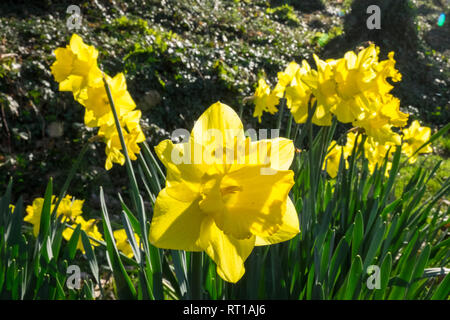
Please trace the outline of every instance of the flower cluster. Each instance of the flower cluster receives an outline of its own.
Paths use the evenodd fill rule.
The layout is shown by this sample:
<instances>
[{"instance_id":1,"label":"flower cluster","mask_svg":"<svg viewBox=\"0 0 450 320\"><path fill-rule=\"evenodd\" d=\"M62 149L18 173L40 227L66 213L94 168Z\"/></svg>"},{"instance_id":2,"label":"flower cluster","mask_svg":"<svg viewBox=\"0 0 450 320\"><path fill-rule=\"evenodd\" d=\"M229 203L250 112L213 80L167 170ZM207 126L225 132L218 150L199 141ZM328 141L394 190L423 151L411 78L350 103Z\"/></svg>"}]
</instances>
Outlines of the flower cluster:
<instances>
[{"instance_id":1,"label":"flower cluster","mask_svg":"<svg viewBox=\"0 0 450 320\"><path fill-rule=\"evenodd\" d=\"M397 82L401 80L401 75L395 68L394 52L389 52L387 60L379 61L379 48L373 44L357 53L350 51L345 53L344 57L339 59L321 60L318 56L314 55L317 70L311 68L305 60L299 65L295 62L291 62L284 71L278 73L278 82L272 91L264 79L260 79L254 97L255 109L254 114L261 122L261 117L264 111L274 114L278 111L277 106L282 98L286 99L286 104L294 119L298 123L306 123L309 112L314 111L311 118L312 123L321 126L331 126L333 116L341 123L350 123L355 127L362 129L368 137L364 147L366 156L369 160L369 168L373 171L376 164L380 165L388 150L394 151L396 145L403 144L403 151L411 163L415 161L418 153L426 153L432 151L430 146L422 149L415 155L416 150L429 139L431 132L430 128L420 126L418 122L414 121L409 129L400 130L407 124L409 115L400 111L400 100L389 93L394 87L387 81ZM330 145L324 166L332 178L336 175L342 152L345 160L349 155L353 146L352 141L353 137L348 137L349 142L344 146L337 145L335 141Z\"/></svg>"},{"instance_id":2,"label":"flower cluster","mask_svg":"<svg viewBox=\"0 0 450 320\"><path fill-rule=\"evenodd\" d=\"M85 231L88 236L98 240L102 240L102 235L100 234L96 225L96 219L91 219L86 222L82 216L82 208L84 200L73 199L71 195L66 195L59 204L55 215L58 217L62 216L61 221L68 224L73 224L72 227L75 228L77 224L81 224L81 229ZM33 234L37 237L39 233L41 216L44 202L44 198L39 197L33 200L32 205L28 205L26 209L27 214L23 220L30 223L33 225ZM74 230L68 227L63 232L63 237L68 241L71 237ZM51 211L52 213L58 200L55 196L52 196L51 207ZM84 252L84 248L80 239L77 245L77 248ZM91 240L91 245L97 245L97 243Z\"/></svg>"},{"instance_id":3,"label":"flower cluster","mask_svg":"<svg viewBox=\"0 0 450 320\"><path fill-rule=\"evenodd\" d=\"M400 101L389 93L393 87L386 79L390 78L394 82L401 81L401 75L395 68L394 52L389 53L388 60L378 61L379 48L372 45L356 54L352 51L347 52L342 59L330 59L325 61L314 55L317 70L311 68L309 64L304 60L301 66L294 62L290 63L284 72L278 72L278 82L272 92L263 78L260 82L255 93L255 116L261 117L262 111L276 112L277 99L285 97L287 106L291 111L297 123L304 123L307 119L309 106L316 104L312 120L314 124L322 126L329 126L334 115L341 123L351 123L355 126L364 128L367 133L380 143L384 144L388 142L396 144L400 144L400 136L392 130L393 126L402 127L406 125L409 115L400 111ZM264 97L268 103L266 105L262 104Z\"/></svg>"},{"instance_id":4,"label":"flower cluster","mask_svg":"<svg viewBox=\"0 0 450 320\"><path fill-rule=\"evenodd\" d=\"M85 113L84 120L87 127L99 127L98 135L104 138L106 145L106 160L105 167L108 171L114 163L124 164L125 160L115 124L114 118L103 81L103 75L110 88L117 113L122 128L126 128L123 132L128 153L131 160L135 160L140 150L138 143L145 141L145 136L142 131L139 123L141 116L141 110L133 110L137 107L127 89L124 73L119 73L112 78L101 71L97 64L98 51L93 46L89 46L84 43L80 36L73 34L69 44L64 48L57 48L54 53L57 59L51 67L51 71L59 85L59 91L72 91L75 100L85 107Z\"/></svg>"},{"instance_id":5,"label":"flower cluster","mask_svg":"<svg viewBox=\"0 0 450 320\"><path fill-rule=\"evenodd\" d=\"M77 225L81 225L81 229L92 239L90 241L92 246L99 246L98 242L92 240L104 241L102 235L97 226L98 219L93 219L85 220L82 216L82 207L84 203L84 200L75 199L70 195L66 195L61 201L58 206L56 213L57 218L60 217L62 222L68 225L64 230L62 236L68 241L70 240ZM39 233L41 216L44 202L44 198L40 197L33 200L32 204L27 206L26 210L27 214L24 218L24 221L31 223L33 226L33 233L36 238ZM114 232L117 248L130 258L134 256L130 245L127 240L127 236L124 229L121 229ZM58 200L58 197L52 196L51 207L50 209L52 213ZM85 253L84 247L80 238L77 244L77 249ZM139 241L139 237L135 234L137 241ZM10 205L12 211L14 206Z\"/></svg>"},{"instance_id":6,"label":"flower cluster","mask_svg":"<svg viewBox=\"0 0 450 320\"><path fill-rule=\"evenodd\" d=\"M408 159L409 163L414 163L417 159L419 154L428 153L433 152L432 148L429 144L422 147L431 137L431 129L427 127L421 127L418 121L413 121L411 125L403 130L403 138L401 151ZM333 140L329 147L323 166L323 168L332 178L336 177L338 171L341 158L341 153L347 167L347 158L351 155L353 148L361 142L361 135L358 139L356 132L349 132L346 137L347 141L343 147L339 145ZM370 172L374 171L376 167L380 168L386 159L388 160L385 174L388 175L392 165L390 161L391 157L395 150L394 146L380 143L372 137L368 136L364 143L364 154L368 161L368 167Z\"/></svg>"}]
</instances>

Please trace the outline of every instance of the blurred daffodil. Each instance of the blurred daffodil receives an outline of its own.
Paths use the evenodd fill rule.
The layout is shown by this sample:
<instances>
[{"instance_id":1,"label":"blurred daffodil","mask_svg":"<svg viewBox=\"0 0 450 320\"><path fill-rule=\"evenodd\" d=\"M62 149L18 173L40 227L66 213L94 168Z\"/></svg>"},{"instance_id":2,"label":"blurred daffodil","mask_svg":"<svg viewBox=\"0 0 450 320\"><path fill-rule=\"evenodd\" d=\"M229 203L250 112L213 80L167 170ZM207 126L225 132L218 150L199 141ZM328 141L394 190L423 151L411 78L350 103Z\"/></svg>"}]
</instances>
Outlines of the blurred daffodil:
<instances>
[{"instance_id":1,"label":"blurred daffodil","mask_svg":"<svg viewBox=\"0 0 450 320\"><path fill-rule=\"evenodd\" d=\"M133 252L126 233L125 229L121 229L120 230L116 230L113 234L116 241L116 245L118 249L119 250L128 257L131 258L135 255L134 254ZM137 242L138 244L139 242L139 237L135 232L134 235Z\"/></svg>"},{"instance_id":2,"label":"blurred daffodil","mask_svg":"<svg viewBox=\"0 0 450 320\"><path fill-rule=\"evenodd\" d=\"M272 114L276 113L279 110L275 107L279 102L279 98L275 92L271 92L270 86L267 83L265 79L261 78L258 82L258 86L255 92L254 97L255 108L253 116L258 118L258 121L261 122L261 118L264 112L268 112Z\"/></svg>"},{"instance_id":3,"label":"blurred daffodil","mask_svg":"<svg viewBox=\"0 0 450 320\"><path fill-rule=\"evenodd\" d=\"M72 199L72 196L68 195L66 195L61 201L58 207L57 214L58 215L62 214L63 215L67 218L71 219L72 220L77 216L81 215L82 213L82 207L84 203L84 200Z\"/></svg>"},{"instance_id":4,"label":"blurred daffodil","mask_svg":"<svg viewBox=\"0 0 450 320\"><path fill-rule=\"evenodd\" d=\"M82 214L82 207L85 200L80 200L72 199L72 195L66 195L61 201L59 205L56 213L57 217L63 215L62 222L73 221ZM32 204L27 206L26 209L27 214L24 218L24 221L31 223L33 226L33 234L37 237L39 233L41 216L42 211L44 202L44 198L39 197L33 200ZM54 196L52 196L50 212L52 212L58 199Z\"/></svg>"},{"instance_id":5,"label":"blurred daffodil","mask_svg":"<svg viewBox=\"0 0 450 320\"><path fill-rule=\"evenodd\" d=\"M409 163L414 163L417 159L419 154L428 153L432 152L433 150L429 144L416 152L422 145L430 139L431 135L431 128L427 127L422 127L417 120L416 120L411 123L410 127L403 129L403 143L402 150L405 155L409 157Z\"/></svg>"},{"instance_id":6,"label":"blurred daffodil","mask_svg":"<svg viewBox=\"0 0 450 320\"><path fill-rule=\"evenodd\" d=\"M78 216L74 218L74 223L71 228L67 227L63 232L63 238L69 241L73 234L74 228L79 224L81 225L81 229L85 232L87 236L100 241L104 241L102 235L99 231L97 225L96 226L97 220L95 219L89 219L87 222L82 216ZM85 249L82 242L81 236L77 244L77 248L84 254L85 253ZM94 246L98 246L99 244L90 238L90 243Z\"/></svg>"},{"instance_id":7,"label":"blurred daffodil","mask_svg":"<svg viewBox=\"0 0 450 320\"><path fill-rule=\"evenodd\" d=\"M328 148L328 150L323 163L323 170L327 169L326 170L327 172L331 178L335 178L336 177L338 172L341 159L343 153L344 147L337 144L337 142L333 140L330 144ZM346 157L342 157L345 161Z\"/></svg>"},{"instance_id":8,"label":"blurred daffodil","mask_svg":"<svg viewBox=\"0 0 450 320\"><path fill-rule=\"evenodd\" d=\"M377 140L372 137L368 137L364 145L364 149L365 155L368 160L368 167L370 172L374 171L377 166L378 170L383 165L385 161L387 161L386 166L385 176L388 176L390 170L392 166L391 158L392 154L395 150L395 145L386 143L386 144L379 143Z\"/></svg>"},{"instance_id":9,"label":"blurred daffodil","mask_svg":"<svg viewBox=\"0 0 450 320\"><path fill-rule=\"evenodd\" d=\"M39 233L40 225L40 221L42 209L43 208L44 198L37 198L33 200L32 205L28 205L26 209L27 214L24 218L24 221L31 223L33 226L33 233L35 237L37 237Z\"/></svg>"}]
</instances>

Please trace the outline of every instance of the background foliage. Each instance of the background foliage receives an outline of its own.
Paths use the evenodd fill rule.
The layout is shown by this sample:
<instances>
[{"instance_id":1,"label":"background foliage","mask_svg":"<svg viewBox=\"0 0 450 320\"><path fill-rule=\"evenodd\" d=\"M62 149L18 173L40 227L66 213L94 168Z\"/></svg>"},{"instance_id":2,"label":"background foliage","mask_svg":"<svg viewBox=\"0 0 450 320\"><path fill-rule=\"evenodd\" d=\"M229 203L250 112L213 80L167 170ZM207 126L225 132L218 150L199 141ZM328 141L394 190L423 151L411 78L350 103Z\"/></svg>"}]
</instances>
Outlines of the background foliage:
<instances>
[{"instance_id":1,"label":"background foliage","mask_svg":"<svg viewBox=\"0 0 450 320\"><path fill-rule=\"evenodd\" d=\"M401 99L403 109L428 125L441 126L449 121L450 91L447 86L450 76L448 22L442 28L436 27L437 15L446 8L437 2L422 1L378 1L383 11L382 31L369 32L365 27L365 1L221 1L203 0L161 1L116 1L78 1L84 19L79 33L87 42L101 49L99 60L109 75L125 70L129 89L144 115L144 129L151 144L157 143L175 128L189 128L206 107L218 100L243 111L248 128L256 126L256 120L251 117L254 108L243 99L252 94L259 74L264 73L274 82L278 73L292 60L312 62L312 53L335 58L373 40L383 49L381 58L394 49L403 81L396 85L394 94ZM0 5L0 100L1 108L0 135L0 188L5 189L10 176L15 176L17 192L24 195L25 202L43 194L49 176L62 183L64 169L70 166L79 151L80 142L93 135L82 125L83 109L71 98L70 93L57 93L57 85L51 76L49 67L54 60L52 50L66 44L71 34L66 26L67 8L73 1L48 1L3 1ZM106 185L106 196L116 193L124 182L117 167L106 173L102 167L103 149L93 146L71 190L77 196L88 200L91 208L100 209L96 185ZM444 138L436 152L447 159L449 152L448 138ZM263 126L273 126L275 121L269 117L263 117ZM394 2L397 9L391 10Z\"/></svg>"}]
</instances>

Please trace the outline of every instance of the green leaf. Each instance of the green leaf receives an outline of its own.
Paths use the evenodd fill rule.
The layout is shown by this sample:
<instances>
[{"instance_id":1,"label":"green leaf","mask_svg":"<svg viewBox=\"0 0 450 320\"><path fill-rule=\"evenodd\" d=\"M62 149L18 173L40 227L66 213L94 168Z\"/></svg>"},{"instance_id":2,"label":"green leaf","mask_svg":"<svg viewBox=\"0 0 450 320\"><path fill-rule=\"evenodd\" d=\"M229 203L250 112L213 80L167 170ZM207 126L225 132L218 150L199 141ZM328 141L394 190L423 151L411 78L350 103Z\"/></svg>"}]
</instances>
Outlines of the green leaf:
<instances>
[{"instance_id":1,"label":"green leaf","mask_svg":"<svg viewBox=\"0 0 450 320\"><path fill-rule=\"evenodd\" d=\"M375 223L375 228L373 231L373 235L371 239L369 241L369 246L364 258L364 264L363 266L364 270L371 264L380 246L385 233L386 227L386 222L380 223L382 222L378 219L376 225Z\"/></svg>"},{"instance_id":2,"label":"green leaf","mask_svg":"<svg viewBox=\"0 0 450 320\"><path fill-rule=\"evenodd\" d=\"M407 289L406 298L407 299L416 299L417 290L420 286L420 282L418 282L422 279L426 265L427 265L430 254L431 249L431 245L427 244L421 253L415 264L413 273L412 274L410 287Z\"/></svg>"},{"instance_id":3,"label":"green leaf","mask_svg":"<svg viewBox=\"0 0 450 320\"><path fill-rule=\"evenodd\" d=\"M449 298L450 292L450 273L448 274L447 274L443 281L440 284L435 292L431 298L433 300L444 300Z\"/></svg>"},{"instance_id":4,"label":"green leaf","mask_svg":"<svg viewBox=\"0 0 450 320\"><path fill-rule=\"evenodd\" d=\"M77 224L68 243L66 248L67 256L70 260L73 260L75 256L77 248L78 243L80 238L81 224Z\"/></svg>"},{"instance_id":5,"label":"green leaf","mask_svg":"<svg viewBox=\"0 0 450 320\"><path fill-rule=\"evenodd\" d=\"M139 221L135 216L124 202L120 194L119 195L119 200L120 200L123 212L126 214L128 219L130 223L133 228L134 232L138 234L140 238L141 236L142 238L142 232Z\"/></svg>"},{"instance_id":6,"label":"green leaf","mask_svg":"<svg viewBox=\"0 0 450 320\"><path fill-rule=\"evenodd\" d=\"M47 238L49 234L50 224L50 213L52 201L53 187L53 182L52 178L49 179L45 193L43 206L42 208L40 224L39 235L38 237L41 244L46 243Z\"/></svg>"},{"instance_id":7,"label":"green leaf","mask_svg":"<svg viewBox=\"0 0 450 320\"><path fill-rule=\"evenodd\" d=\"M354 259L350 268L350 271L348 275L347 284L345 293L344 298L346 300L350 300L356 298L358 294L359 289L361 285L361 279L363 268L361 257L358 254Z\"/></svg>"},{"instance_id":8,"label":"green leaf","mask_svg":"<svg viewBox=\"0 0 450 320\"><path fill-rule=\"evenodd\" d=\"M399 261L399 267L398 271L400 274L395 279L394 287L388 298L392 300L404 299L406 291L410 283L416 259L417 259L415 249L419 234L417 230L415 234L406 248Z\"/></svg>"},{"instance_id":9,"label":"green leaf","mask_svg":"<svg viewBox=\"0 0 450 320\"><path fill-rule=\"evenodd\" d=\"M386 294L390 278L392 266L392 256L390 252L388 252L381 265L380 276L380 289L376 289L375 294L375 299L384 299L384 298Z\"/></svg>"},{"instance_id":10,"label":"green leaf","mask_svg":"<svg viewBox=\"0 0 450 320\"><path fill-rule=\"evenodd\" d=\"M122 213L123 213L121 217L123 222L123 225L133 252L135 258L138 263L142 262L141 261L141 252L137 243L134 231L132 227L129 219L127 214L123 210Z\"/></svg>"},{"instance_id":11,"label":"green leaf","mask_svg":"<svg viewBox=\"0 0 450 320\"><path fill-rule=\"evenodd\" d=\"M105 240L107 247L107 255L109 259L116 283L117 287L117 293L120 299L136 299L136 291L131 280L124 267L117 249L113 235L105 202L103 190L104 189L100 188L100 196L103 227Z\"/></svg>"},{"instance_id":12,"label":"green leaf","mask_svg":"<svg viewBox=\"0 0 450 320\"><path fill-rule=\"evenodd\" d=\"M352 254L351 259L354 260L356 256L359 252L359 249L361 245L364 235L364 227L363 220L361 212L358 212L355 219L353 232L352 243Z\"/></svg>"},{"instance_id":13,"label":"green leaf","mask_svg":"<svg viewBox=\"0 0 450 320\"><path fill-rule=\"evenodd\" d=\"M92 246L88 237L84 230L81 230L81 237L84 250L92 273L98 285L99 284L100 285L99 273L99 269L96 257L93 250Z\"/></svg>"},{"instance_id":14,"label":"green leaf","mask_svg":"<svg viewBox=\"0 0 450 320\"><path fill-rule=\"evenodd\" d=\"M336 282L339 272L342 273L344 268L345 268L344 262L349 250L349 247L345 239L346 238L342 238L333 254L330 264L329 273L329 286L330 292L334 286Z\"/></svg>"},{"instance_id":15,"label":"green leaf","mask_svg":"<svg viewBox=\"0 0 450 320\"><path fill-rule=\"evenodd\" d=\"M21 196L15 206L15 209L10 218L10 222L6 231L6 241L9 247L20 243L22 239L21 230L23 219L23 201ZM9 208L6 210L9 211Z\"/></svg>"}]
</instances>

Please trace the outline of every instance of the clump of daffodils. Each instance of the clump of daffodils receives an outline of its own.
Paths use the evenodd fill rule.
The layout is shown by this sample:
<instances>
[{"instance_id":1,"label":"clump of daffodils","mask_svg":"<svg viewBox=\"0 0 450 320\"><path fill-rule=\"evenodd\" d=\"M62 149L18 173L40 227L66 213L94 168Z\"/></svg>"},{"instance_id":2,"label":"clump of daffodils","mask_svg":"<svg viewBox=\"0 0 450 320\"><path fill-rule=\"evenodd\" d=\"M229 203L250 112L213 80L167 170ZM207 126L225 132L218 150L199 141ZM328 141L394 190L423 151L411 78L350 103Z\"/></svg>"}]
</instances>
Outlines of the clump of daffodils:
<instances>
[{"instance_id":1,"label":"clump of daffodils","mask_svg":"<svg viewBox=\"0 0 450 320\"><path fill-rule=\"evenodd\" d=\"M95 219L91 219L86 222L82 216L82 207L84 203L84 200L75 199L70 195L66 195L59 204L56 213L56 217L61 217L61 222L65 223L72 226L72 228L68 227L63 231L63 237L69 241L77 224L81 224L81 229L85 231L87 235L99 241L103 241L102 235L98 230ZM27 206L26 210L27 214L24 218L24 221L31 223L33 226L33 233L36 238L39 233L41 216L44 202L44 198L39 197L33 200L32 204ZM52 196L51 206L50 210L52 213L59 198ZM80 237L77 246L84 254L85 251ZM91 240L91 245L98 246L97 242Z\"/></svg>"},{"instance_id":2,"label":"clump of daffodils","mask_svg":"<svg viewBox=\"0 0 450 320\"><path fill-rule=\"evenodd\" d=\"M61 219L61 221L67 225L62 234L65 240L69 241L70 240L77 225L81 225L80 227L90 239L91 245L96 246L100 244L96 241L105 241L97 226L98 219L91 219L85 220L82 216L82 208L85 200L74 199L71 195L66 195L60 202L56 211L56 217ZM44 198L38 197L33 200L32 204L26 207L26 215L23 220L33 225L33 236L38 237L39 233L41 216L44 202ZM134 256L124 228L113 232L116 240L116 246L122 253L130 258ZM52 196L50 212L53 212L55 206L58 201L58 197ZM85 249L80 236L76 248L85 253ZM14 211L14 206L10 205L11 211ZM139 241L139 237L135 234L137 241Z\"/></svg>"},{"instance_id":3,"label":"clump of daffodils","mask_svg":"<svg viewBox=\"0 0 450 320\"><path fill-rule=\"evenodd\" d=\"M66 222L75 221L76 218L82 214L82 208L84 200L73 199L71 195L66 195L61 201L56 212L56 217L62 216L62 222ZM37 237L39 233L40 227L41 214L44 202L44 198L40 197L33 200L32 204L27 206L26 210L27 214L24 218L24 221L31 223L33 226L33 234ZM55 205L58 200L59 199L52 195L51 207L50 211L53 212Z\"/></svg>"},{"instance_id":4,"label":"clump of daffodils","mask_svg":"<svg viewBox=\"0 0 450 320\"><path fill-rule=\"evenodd\" d=\"M106 144L106 157L105 169L110 170L114 162L123 165L125 160L115 123L114 118L103 81L103 75L110 88L115 106L123 132L128 154L131 160L135 160L140 150L138 143L145 141L145 137L140 126L141 110L135 110L136 106L128 91L124 74L119 72L113 79L101 71L97 63L98 51L92 46L86 45L78 34L74 34L71 38L70 43L64 48L57 48L54 53L57 59L51 67L51 71L59 85L59 90L72 92L75 100L85 107L84 123L89 127L99 127L98 135L102 137Z\"/></svg>"},{"instance_id":5,"label":"clump of daffodils","mask_svg":"<svg viewBox=\"0 0 450 320\"><path fill-rule=\"evenodd\" d=\"M389 52L387 60L379 61L379 48L373 44L357 53L350 51L346 53L343 58L337 59L321 60L318 56L313 55L317 69L313 69L305 60L299 65L295 62L291 62L284 71L278 73L278 82L272 91L264 79L260 79L254 95L255 110L253 115L261 121L262 112L276 113L281 98L286 99L286 105L297 123L303 123L307 121L309 109L314 109L311 120L315 124L321 126L331 126L333 116L341 123L350 123L355 127L360 128L368 137L364 145L365 155L369 161L369 168L372 172L377 165L381 165L389 149L391 154L396 146L402 144L402 152L408 157L410 164L417 160L417 154L432 152L432 147L428 146L416 152L431 136L431 128L421 127L417 121L413 121L410 128L403 129L407 124L409 115L400 111L400 100L389 92L394 88L388 81L396 82L401 81L402 76L395 68L394 52ZM344 160L350 155L354 144L355 136L349 135L345 146L338 145L335 140L331 143L323 166L332 178L336 176L342 152Z\"/></svg>"}]
</instances>

